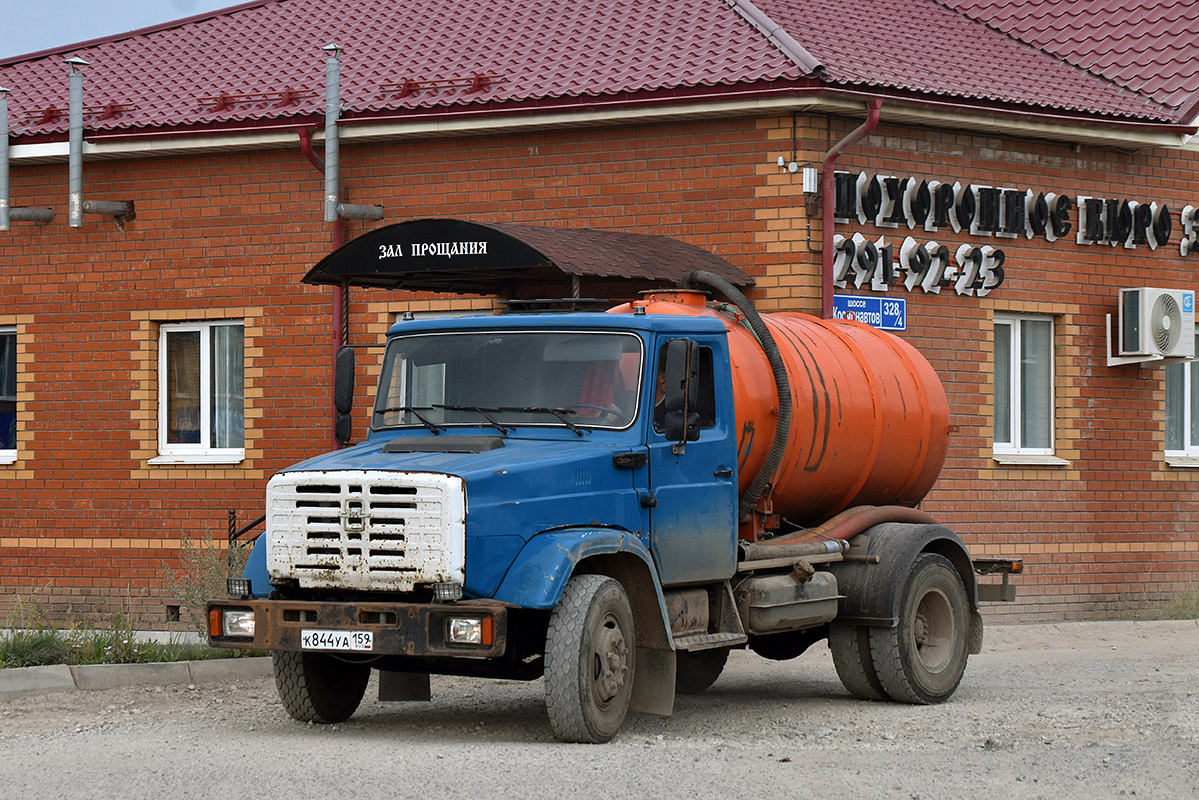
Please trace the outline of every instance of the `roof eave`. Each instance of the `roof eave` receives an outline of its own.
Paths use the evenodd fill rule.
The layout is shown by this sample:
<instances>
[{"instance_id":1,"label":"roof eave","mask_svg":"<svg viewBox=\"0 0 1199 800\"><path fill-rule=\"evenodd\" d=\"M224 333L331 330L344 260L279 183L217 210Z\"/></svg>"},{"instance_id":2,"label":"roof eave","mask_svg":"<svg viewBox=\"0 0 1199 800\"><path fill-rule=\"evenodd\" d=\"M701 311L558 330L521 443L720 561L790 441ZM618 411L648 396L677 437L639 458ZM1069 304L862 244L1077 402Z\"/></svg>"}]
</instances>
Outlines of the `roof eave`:
<instances>
[{"instance_id":1,"label":"roof eave","mask_svg":"<svg viewBox=\"0 0 1199 800\"><path fill-rule=\"evenodd\" d=\"M858 117L869 98L884 98L884 121L1064 142L1130 149L1183 146L1199 129L1192 123L1141 121L1072 114L960 100L937 100L874 87L828 87L808 79L736 87L703 87L703 91L680 91L550 99L518 104L480 104L400 112L350 113L343 120L343 138L348 142L382 141L400 138L437 138L539 129L595 126L733 116L780 114L793 111ZM167 128L127 129L87 133L84 153L90 158L113 158L273 148L295 145L297 129L317 129L313 138L319 141L323 119L310 113L291 117ZM37 163L66 160L68 139L65 134L13 138L9 157L15 162Z\"/></svg>"}]
</instances>

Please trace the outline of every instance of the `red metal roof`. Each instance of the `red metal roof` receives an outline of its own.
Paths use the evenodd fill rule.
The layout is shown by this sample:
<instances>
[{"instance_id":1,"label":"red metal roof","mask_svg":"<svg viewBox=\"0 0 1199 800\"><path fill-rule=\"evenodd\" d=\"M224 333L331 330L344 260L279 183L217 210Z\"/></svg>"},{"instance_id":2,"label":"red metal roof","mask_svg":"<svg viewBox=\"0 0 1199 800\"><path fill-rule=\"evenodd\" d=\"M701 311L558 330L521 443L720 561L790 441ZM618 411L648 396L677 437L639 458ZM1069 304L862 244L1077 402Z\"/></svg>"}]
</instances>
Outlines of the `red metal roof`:
<instances>
[{"instance_id":1,"label":"red metal roof","mask_svg":"<svg viewBox=\"0 0 1199 800\"><path fill-rule=\"evenodd\" d=\"M1178 111L1178 116L1185 121L1195 114L1199 101L1199 3L1172 0L964 0L943 0L946 5L1046 52Z\"/></svg>"},{"instance_id":2,"label":"red metal roof","mask_svg":"<svg viewBox=\"0 0 1199 800\"><path fill-rule=\"evenodd\" d=\"M801 43L823 63L825 83L850 87L887 87L927 96L969 99L1035 107L1044 110L1083 112L1140 119L1171 119L1169 111L1144 97L1080 71L1054 57L971 20L932 0L756 0L758 7L797 36Z\"/></svg>"},{"instance_id":3,"label":"red metal roof","mask_svg":"<svg viewBox=\"0 0 1199 800\"><path fill-rule=\"evenodd\" d=\"M342 107L350 114L610 96L647 91L681 91L801 78L801 68L721 0L574 0L570 2L502 3L485 0L262 0L172 24L0 63L0 85L10 88L14 132L33 134L66 130L67 84L63 55L83 57L88 132L147 127L203 126L324 115L324 45L342 45ZM475 75L487 76L472 91Z\"/></svg>"},{"instance_id":4,"label":"red metal roof","mask_svg":"<svg viewBox=\"0 0 1199 800\"><path fill-rule=\"evenodd\" d=\"M1178 122L1176 112L948 9L936 0L754 0L633 0L548 0L538 3L502 3L495 0L259 0L172 23L0 62L0 85L10 88L10 125L16 140L62 139L67 126L67 55L90 62L84 69L85 123L89 138L167 131L271 127L318 123L324 112L324 45L342 45L342 105L344 118L411 117L422 113L488 113L528 107L593 106L604 102L667 101L703 96L811 90L821 85L837 89L883 90L939 100L1165 123Z\"/></svg>"}]
</instances>

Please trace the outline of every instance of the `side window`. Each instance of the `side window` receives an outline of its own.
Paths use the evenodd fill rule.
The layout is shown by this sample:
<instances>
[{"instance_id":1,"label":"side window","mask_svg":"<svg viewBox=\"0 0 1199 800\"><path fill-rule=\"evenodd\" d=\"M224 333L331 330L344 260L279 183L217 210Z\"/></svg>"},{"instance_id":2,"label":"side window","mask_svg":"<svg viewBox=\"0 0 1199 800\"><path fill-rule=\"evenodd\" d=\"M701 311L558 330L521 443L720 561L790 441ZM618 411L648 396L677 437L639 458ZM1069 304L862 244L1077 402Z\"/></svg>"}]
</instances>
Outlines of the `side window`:
<instances>
[{"instance_id":1,"label":"side window","mask_svg":"<svg viewBox=\"0 0 1199 800\"><path fill-rule=\"evenodd\" d=\"M700 356L698 383L699 392L691 398L693 411L699 415L701 429L713 428L716 423L716 412L713 359L713 350L709 347L700 346L699 350ZM659 350L656 375L653 425L656 432L664 432L663 420L665 411L663 403L664 399L666 366L666 347L664 344Z\"/></svg>"},{"instance_id":2,"label":"side window","mask_svg":"<svg viewBox=\"0 0 1199 800\"><path fill-rule=\"evenodd\" d=\"M16 450L17 408L17 338L15 328L0 328L0 456L15 458Z\"/></svg>"},{"instance_id":3,"label":"side window","mask_svg":"<svg viewBox=\"0 0 1199 800\"><path fill-rule=\"evenodd\" d=\"M230 463L244 458L244 326L242 321L215 321L198 323L165 324L160 327L158 399L159 435L159 452L161 456L177 457L181 462L207 462Z\"/></svg>"},{"instance_id":4,"label":"side window","mask_svg":"<svg viewBox=\"0 0 1199 800\"><path fill-rule=\"evenodd\" d=\"M996 315L994 325L994 453L1002 454L1052 455L1054 447L1053 320L1047 317Z\"/></svg>"},{"instance_id":5,"label":"side window","mask_svg":"<svg viewBox=\"0 0 1199 800\"><path fill-rule=\"evenodd\" d=\"M1167 456L1199 456L1199 370L1193 362L1168 364L1165 368L1166 399L1165 403L1166 423L1165 450Z\"/></svg>"}]
</instances>

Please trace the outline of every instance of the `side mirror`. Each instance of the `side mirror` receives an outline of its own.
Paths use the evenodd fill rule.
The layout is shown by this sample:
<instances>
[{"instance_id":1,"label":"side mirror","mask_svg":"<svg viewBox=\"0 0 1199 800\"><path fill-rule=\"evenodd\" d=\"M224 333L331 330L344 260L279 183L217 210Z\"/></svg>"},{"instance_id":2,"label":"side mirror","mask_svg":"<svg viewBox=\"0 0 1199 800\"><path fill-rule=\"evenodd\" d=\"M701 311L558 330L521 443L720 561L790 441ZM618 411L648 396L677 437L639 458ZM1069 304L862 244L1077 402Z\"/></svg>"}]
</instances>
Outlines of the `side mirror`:
<instances>
[{"instance_id":1,"label":"side mirror","mask_svg":"<svg viewBox=\"0 0 1199 800\"><path fill-rule=\"evenodd\" d=\"M663 421L664 433L668 439L679 442L694 441L699 438L700 421L698 414L692 411L695 400L699 395L699 348L697 343L686 339L674 339L667 342L665 366L665 382L663 403L665 411Z\"/></svg>"},{"instance_id":2,"label":"side mirror","mask_svg":"<svg viewBox=\"0 0 1199 800\"><path fill-rule=\"evenodd\" d=\"M355 353L351 347L343 346L337 351L335 363L333 402L337 415L334 425L334 438L341 445L346 445L352 437L352 421L350 415L353 405L355 369Z\"/></svg>"},{"instance_id":3,"label":"side mirror","mask_svg":"<svg viewBox=\"0 0 1199 800\"><path fill-rule=\"evenodd\" d=\"M349 414L353 406L355 367L355 354L352 348L348 346L343 346L337 351L335 363L335 373L333 401L334 407L338 414Z\"/></svg>"},{"instance_id":4,"label":"side mirror","mask_svg":"<svg viewBox=\"0 0 1199 800\"><path fill-rule=\"evenodd\" d=\"M679 442L698 440L701 420L698 414L694 412L687 413L685 425L683 411L667 411L663 419L664 432L667 439Z\"/></svg>"}]
</instances>

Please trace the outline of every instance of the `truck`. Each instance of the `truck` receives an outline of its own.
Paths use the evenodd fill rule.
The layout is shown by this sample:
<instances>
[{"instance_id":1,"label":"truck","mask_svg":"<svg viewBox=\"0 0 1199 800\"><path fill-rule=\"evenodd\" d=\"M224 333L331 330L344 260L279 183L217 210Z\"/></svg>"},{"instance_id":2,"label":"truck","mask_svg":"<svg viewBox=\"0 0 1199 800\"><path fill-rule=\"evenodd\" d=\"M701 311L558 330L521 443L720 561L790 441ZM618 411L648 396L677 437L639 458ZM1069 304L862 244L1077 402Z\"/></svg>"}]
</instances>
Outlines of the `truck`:
<instances>
[{"instance_id":1,"label":"truck","mask_svg":"<svg viewBox=\"0 0 1199 800\"><path fill-rule=\"evenodd\" d=\"M669 716L677 693L701 693L718 679L733 649L746 649L769 660L791 659L825 640L845 689L858 698L929 705L950 699L983 639L980 591L976 573L1019 571L1019 562L972 560L959 535L917 507L937 480L948 450L949 416L945 391L928 361L903 339L852 320L825 320L794 312L762 313L729 280L700 270L671 287L601 311L580 311L398 320L388 332L366 439L284 469L267 483L265 531L254 544L242 579L230 580L230 596L208 603L209 641L213 646L269 650L281 703L294 720L334 724L353 715L375 670L380 701L428 700L431 674L543 681L550 728L561 741L603 743L616 736L629 711ZM352 350L338 355L334 393L338 410L348 415L354 394Z\"/></svg>"}]
</instances>

